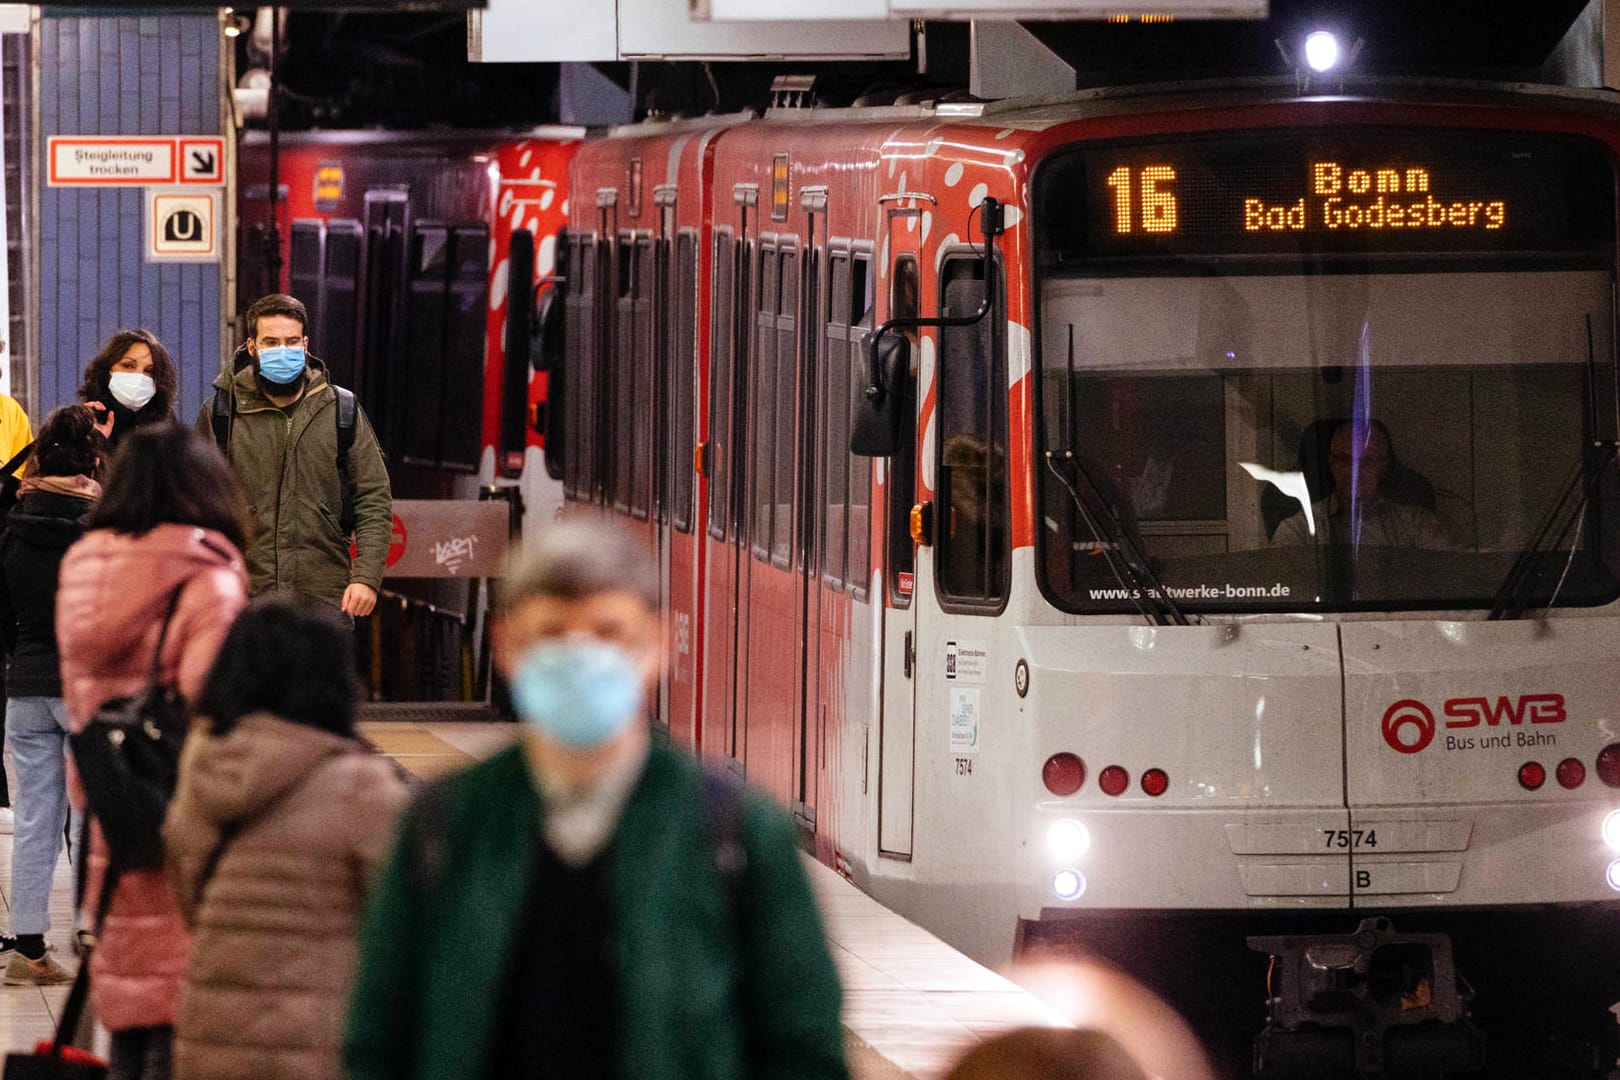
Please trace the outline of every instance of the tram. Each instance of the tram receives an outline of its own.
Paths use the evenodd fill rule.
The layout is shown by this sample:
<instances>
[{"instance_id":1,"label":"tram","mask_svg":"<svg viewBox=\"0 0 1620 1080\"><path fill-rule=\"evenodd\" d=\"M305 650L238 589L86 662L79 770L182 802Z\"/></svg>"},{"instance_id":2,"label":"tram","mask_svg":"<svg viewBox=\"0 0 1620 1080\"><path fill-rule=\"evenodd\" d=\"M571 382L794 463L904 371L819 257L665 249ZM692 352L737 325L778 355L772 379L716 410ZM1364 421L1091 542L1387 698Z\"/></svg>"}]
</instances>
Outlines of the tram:
<instances>
[{"instance_id":1,"label":"tram","mask_svg":"<svg viewBox=\"0 0 1620 1080\"><path fill-rule=\"evenodd\" d=\"M1613 94L1387 80L1316 98L1275 82L1084 93L1060 100L801 110L639 125L584 142L571 160L565 347L554 367L546 454L574 513L614 514L643 529L662 554L675 654L660 704L670 735L791 805L815 854L904 915L991 964L1050 943L1087 949L1141 976L1189 1013L1215 1049L1252 1062L1260 1076L1392 1075L1600 1075L1611 1066L1620 975L1620 488L1616 482L1616 174L1620 116ZM1253 1003L1230 1047L1214 1009Z\"/></svg>"},{"instance_id":2,"label":"tram","mask_svg":"<svg viewBox=\"0 0 1620 1080\"><path fill-rule=\"evenodd\" d=\"M389 459L396 497L471 497L479 484L494 481L519 488L531 522L548 522L563 499L557 478L546 475L543 460L546 378L537 331L555 275L556 238L568 215L567 168L584 129L553 127L524 132L326 132L280 136L276 154L277 214L272 218L269 195L270 145L263 132L244 135L240 151L239 310L266 292L285 290L299 297L309 308L311 351L326 362L334 380L358 393Z\"/></svg>"}]
</instances>

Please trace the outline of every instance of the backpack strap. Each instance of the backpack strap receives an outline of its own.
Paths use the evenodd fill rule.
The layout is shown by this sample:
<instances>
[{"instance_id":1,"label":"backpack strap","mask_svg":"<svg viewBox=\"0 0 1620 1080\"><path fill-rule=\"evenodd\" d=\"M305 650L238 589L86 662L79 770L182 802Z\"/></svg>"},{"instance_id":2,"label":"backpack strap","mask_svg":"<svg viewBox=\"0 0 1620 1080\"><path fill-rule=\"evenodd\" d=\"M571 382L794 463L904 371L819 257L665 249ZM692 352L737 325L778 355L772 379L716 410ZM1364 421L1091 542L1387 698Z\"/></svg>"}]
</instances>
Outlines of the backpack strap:
<instances>
[{"instance_id":1,"label":"backpack strap","mask_svg":"<svg viewBox=\"0 0 1620 1080\"><path fill-rule=\"evenodd\" d=\"M338 465L341 473L347 474L348 455L355 441L358 408L355 395L352 391L334 384L333 388L337 398L337 427Z\"/></svg>"},{"instance_id":2,"label":"backpack strap","mask_svg":"<svg viewBox=\"0 0 1620 1080\"><path fill-rule=\"evenodd\" d=\"M427 895L436 883L446 862L451 798L451 788L448 782L440 781L425 786L410 805L407 829L408 874L411 885L420 897Z\"/></svg>"},{"instance_id":3,"label":"backpack strap","mask_svg":"<svg viewBox=\"0 0 1620 1080\"><path fill-rule=\"evenodd\" d=\"M740 925L743 911L743 890L748 858L743 836L743 787L735 778L721 771L705 768L702 774L703 817L709 834L714 862L734 921Z\"/></svg>"},{"instance_id":4,"label":"backpack strap","mask_svg":"<svg viewBox=\"0 0 1620 1080\"><path fill-rule=\"evenodd\" d=\"M235 407L234 390L224 387L215 389L211 413L211 424L215 440L222 454L228 455Z\"/></svg>"},{"instance_id":5,"label":"backpack strap","mask_svg":"<svg viewBox=\"0 0 1620 1080\"><path fill-rule=\"evenodd\" d=\"M163 649L166 642L183 593L191 579L187 578L172 590L167 603L164 619L152 658L148 676L148 690L155 689L160 685Z\"/></svg>"},{"instance_id":6,"label":"backpack strap","mask_svg":"<svg viewBox=\"0 0 1620 1080\"><path fill-rule=\"evenodd\" d=\"M336 395L337 453L337 463L342 503L340 514L340 524L346 533L352 531L354 525L353 492L349 468L349 454L355 441L358 408L355 396L351 390L332 384Z\"/></svg>"},{"instance_id":7,"label":"backpack strap","mask_svg":"<svg viewBox=\"0 0 1620 1080\"><path fill-rule=\"evenodd\" d=\"M14 476L16 472L22 465L33 451L36 445L35 441L31 441L22 448L0 468L0 473L7 477Z\"/></svg>"}]
</instances>

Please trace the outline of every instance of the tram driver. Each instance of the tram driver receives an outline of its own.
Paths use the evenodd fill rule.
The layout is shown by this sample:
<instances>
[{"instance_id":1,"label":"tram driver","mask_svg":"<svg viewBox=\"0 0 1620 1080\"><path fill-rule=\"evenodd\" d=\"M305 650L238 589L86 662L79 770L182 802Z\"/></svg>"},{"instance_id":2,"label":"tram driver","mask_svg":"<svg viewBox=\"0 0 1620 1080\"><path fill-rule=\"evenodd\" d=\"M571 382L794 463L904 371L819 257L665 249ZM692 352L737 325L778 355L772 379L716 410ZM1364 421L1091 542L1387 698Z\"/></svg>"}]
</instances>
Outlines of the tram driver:
<instances>
[{"instance_id":1,"label":"tram driver","mask_svg":"<svg viewBox=\"0 0 1620 1080\"><path fill-rule=\"evenodd\" d=\"M1396 482L1401 476L1415 477L1396 462L1388 428L1377 419L1345 420L1334 429L1329 446L1328 470L1332 481L1331 492L1311 506L1315 529L1314 537L1302 510L1279 523L1271 543L1275 546L1318 544L1439 549L1451 546L1435 510L1411 499L1411 494Z\"/></svg>"}]
</instances>

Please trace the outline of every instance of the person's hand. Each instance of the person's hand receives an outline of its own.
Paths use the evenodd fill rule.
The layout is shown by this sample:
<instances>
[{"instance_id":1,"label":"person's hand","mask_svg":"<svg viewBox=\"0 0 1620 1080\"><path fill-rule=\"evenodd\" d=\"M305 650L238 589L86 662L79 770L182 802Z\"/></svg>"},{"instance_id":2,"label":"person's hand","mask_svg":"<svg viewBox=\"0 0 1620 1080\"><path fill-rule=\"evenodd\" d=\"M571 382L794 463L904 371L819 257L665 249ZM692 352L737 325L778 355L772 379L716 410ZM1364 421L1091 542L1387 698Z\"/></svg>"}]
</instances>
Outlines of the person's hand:
<instances>
[{"instance_id":1,"label":"person's hand","mask_svg":"<svg viewBox=\"0 0 1620 1080\"><path fill-rule=\"evenodd\" d=\"M362 617L370 615L376 606L377 592L365 584L353 583L347 587L343 596L341 606L343 613L353 616Z\"/></svg>"},{"instance_id":2,"label":"person's hand","mask_svg":"<svg viewBox=\"0 0 1620 1080\"><path fill-rule=\"evenodd\" d=\"M87 403L87 407L91 410L96 419L94 425L95 429L106 439L110 440L115 422L115 415L104 403L97 401Z\"/></svg>"}]
</instances>

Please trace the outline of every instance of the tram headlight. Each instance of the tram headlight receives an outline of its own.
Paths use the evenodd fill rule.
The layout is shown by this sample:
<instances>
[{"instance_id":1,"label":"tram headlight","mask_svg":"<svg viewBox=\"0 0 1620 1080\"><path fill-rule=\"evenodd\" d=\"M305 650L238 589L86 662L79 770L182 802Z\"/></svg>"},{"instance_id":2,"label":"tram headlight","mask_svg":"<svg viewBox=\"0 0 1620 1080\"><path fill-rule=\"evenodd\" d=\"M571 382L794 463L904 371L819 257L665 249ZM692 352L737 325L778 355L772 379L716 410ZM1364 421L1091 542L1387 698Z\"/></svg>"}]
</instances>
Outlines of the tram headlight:
<instances>
[{"instance_id":1,"label":"tram headlight","mask_svg":"<svg viewBox=\"0 0 1620 1080\"><path fill-rule=\"evenodd\" d=\"M1620 809L1609 812L1602 825L1602 836L1604 841L1613 851L1620 852Z\"/></svg>"},{"instance_id":2,"label":"tram headlight","mask_svg":"<svg viewBox=\"0 0 1620 1080\"><path fill-rule=\"evenodd\" d=\"M1053 877L1052 888L1058 898L1065 901L1074 901L1084 894L1086 887L1086 880L1079 870L1066 868L1056 872ZM1616 871L1620 866L1618 862L1615 867L1611 867L1611 881L1615 880Z\"/></svg>"},{"instance_id":3,"label":"tram headlight","mask_svg":"<svg viewBox=\"0 0 1620 1080\"><path fill-rule=\"evenodd\" d=\"M1620 892L1620 860L1616 860L1610 864L1608 868L1607 877L1608 883L1615 891Z\"/></svg>"},{"instance_id":4,"label":"tram headlight","mask_svg":"<svg viewBox=\"0 0 1620 1080\"><path fill-rule=\"evenodd\" d=\"M1311 33L1305 38L1303 47L1304 57L1308 66L1317 73L1324 73L1334 68L1339 62L1341 55L1341 48L1335 35L1325 30L1319 30Z\"/></svg>"},{"instance_id":5,"label":"tram headlight","mask_svg":"<svg viewBox=\"0 0 1620 1080\"><path fill-rule=\"evenodd\" d=\"M1068 863L1076 861L1088 851L1091 841L1089 830L1081 823L1066 818L1054 822L1048 827L1046 836L1047 848L1049 854L1055 862Z\"/></svg>"}]
</instances>

